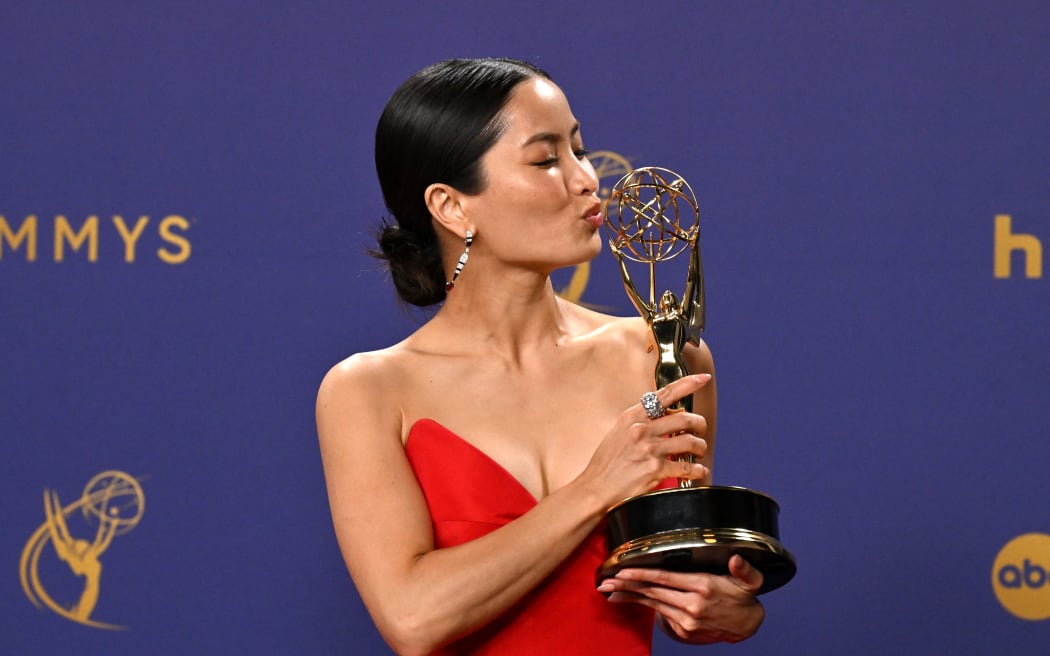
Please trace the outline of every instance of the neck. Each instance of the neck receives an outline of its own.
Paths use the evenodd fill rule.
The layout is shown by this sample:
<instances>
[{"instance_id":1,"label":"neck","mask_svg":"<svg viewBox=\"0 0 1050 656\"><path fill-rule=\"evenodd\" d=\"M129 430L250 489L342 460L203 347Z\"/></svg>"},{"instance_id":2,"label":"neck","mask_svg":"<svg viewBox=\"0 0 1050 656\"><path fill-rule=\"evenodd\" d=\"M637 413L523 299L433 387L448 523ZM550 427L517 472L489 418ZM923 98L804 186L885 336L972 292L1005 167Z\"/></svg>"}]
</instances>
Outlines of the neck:
<instances>
[{"instance_id":1,"label":"neck","mask_svg":"<svg viewBox=\"0 0 1050 656\"><path fill-rule=\"evenodd\" d=\"M436 316L449 332L481 353L486 353L516 364L526 363L540 350L556 346L566 338L569 332L562 302L557 298L549 277L532 272L519 272L515 275L491 276L476 275L457 283L454 289L449 292L444 305Z\"/></svg>"}]
</instances>

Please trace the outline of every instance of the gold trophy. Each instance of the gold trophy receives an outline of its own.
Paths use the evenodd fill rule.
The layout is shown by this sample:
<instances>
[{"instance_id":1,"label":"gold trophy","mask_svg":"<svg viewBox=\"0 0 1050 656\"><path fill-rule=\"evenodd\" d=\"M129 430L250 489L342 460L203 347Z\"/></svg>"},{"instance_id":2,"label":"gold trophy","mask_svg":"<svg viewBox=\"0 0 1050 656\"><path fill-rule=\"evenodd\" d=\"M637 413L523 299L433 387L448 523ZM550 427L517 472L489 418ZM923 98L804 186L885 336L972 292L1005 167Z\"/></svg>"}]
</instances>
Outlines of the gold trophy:
<instances>
[{"instance_id":1,"label":"gold trophy","mask_svg":"<svg viewBox=\"0 0 1050 656\"><path fill-rule=\"evenodd\" d=\"M658 352L655 379L656 390L690 373L681 353L687 341L698 346L705 322L705 296L699 242L699 207L689 183L670 170L648 166L629 172L613 187L606 213L606 223L611 232L610 247L618 259L626 293L649 326ZM725 574L731 555L739 554L764 574L764 582L759 594L784 586L796 573L795 559L779 542L778 505L770 496L738 486L696 486L692 480L680 479L677 488L658 490L626 499L609 510L606 516L610 554L597 571L598 582L630 566ZM690 254L685 288L681 301L669 290L656 299L656 264L670 261L688 249ZM648 266L649 281L647 299L641 296L631 276L627 260ZM664 411L649 393L642 400L652 418ZM677 401L667 412L692 411L692 396ZM691 454L679 458L693 459Z\"/></svg>"}]
</instances>

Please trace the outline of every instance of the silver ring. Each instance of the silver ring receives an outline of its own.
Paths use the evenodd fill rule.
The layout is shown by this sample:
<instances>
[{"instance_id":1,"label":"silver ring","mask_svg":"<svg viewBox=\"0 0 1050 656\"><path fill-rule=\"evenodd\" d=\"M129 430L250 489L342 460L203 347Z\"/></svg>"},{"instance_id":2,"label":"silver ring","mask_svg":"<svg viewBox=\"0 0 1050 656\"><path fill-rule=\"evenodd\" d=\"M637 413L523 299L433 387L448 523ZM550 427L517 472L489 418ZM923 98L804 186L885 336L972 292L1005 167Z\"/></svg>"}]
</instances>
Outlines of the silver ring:
<instances>
[{"instance_id":1,"label":"silver ring","mask_svg":"<svg viewBox=\"0 0 1050 656\"><path fill-rule=\"evenodd\" d=\"M658 400L655 392L646 392L641 398L641 404L650 420L664 416L665 410Z\"/></svg>"}]
</instances>

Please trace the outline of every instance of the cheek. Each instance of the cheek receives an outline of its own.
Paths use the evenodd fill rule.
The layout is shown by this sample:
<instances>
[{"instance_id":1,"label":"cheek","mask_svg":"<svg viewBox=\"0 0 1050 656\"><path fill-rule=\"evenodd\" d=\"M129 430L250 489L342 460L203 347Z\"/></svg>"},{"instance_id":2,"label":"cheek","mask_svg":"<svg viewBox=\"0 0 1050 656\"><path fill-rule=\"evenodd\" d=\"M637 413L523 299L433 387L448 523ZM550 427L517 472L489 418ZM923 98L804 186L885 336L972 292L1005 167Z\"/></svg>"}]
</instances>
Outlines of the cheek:
<instances>
[{"instance_id":1,"label":"cheek","mask_svg":"<svg viewBox=\"0 0 1050 656\"><path fill-rule=\"evenodd\" d=\"M568 201L564 185L559 177L548 171L531 171L524 174L501 176L496 179L490 179L489 183L475 207L479 218L483 217L504 226L522 230L545 223L557 221L561 216Z\"/></svg>"},{"instance_id":2,"label":"cheek","mask_svg":"<svg viewBox=\"0 0 1050 656\"><path fill-rule=\"evenodd\" d=\"M497 198L502 213L527 219L531 222L551 218L551 213L559 207L557 197L553 190L546 186L528 185L509 185L504 188Z\"/></svg>"}]
</instances>

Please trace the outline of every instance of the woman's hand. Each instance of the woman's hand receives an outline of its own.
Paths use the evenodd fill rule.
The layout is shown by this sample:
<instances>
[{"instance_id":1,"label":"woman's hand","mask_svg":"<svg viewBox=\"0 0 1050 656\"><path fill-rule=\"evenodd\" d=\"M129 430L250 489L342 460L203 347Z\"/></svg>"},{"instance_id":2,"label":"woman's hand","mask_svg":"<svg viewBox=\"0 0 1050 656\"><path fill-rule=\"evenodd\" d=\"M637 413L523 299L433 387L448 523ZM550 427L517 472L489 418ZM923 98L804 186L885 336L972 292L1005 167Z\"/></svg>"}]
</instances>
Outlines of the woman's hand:
<instances>
[{"instance_id":1,"label":"woman's hand","mask_svg":"<svg viewBox=\"0 0 1050 656\"><path fill-rule=\"evenodd\" d=\"M596 450L581 478L594 490L610 497L610 505L628 497L650 491L666 478L678 478L704 481L710 478L710 469L699 461L707 454L708 446L703 437L708 428L707 420L701 415L684 412L672 412L651 420L640 403L636 403L622 413ZM711 381L710 374L699 374L674 381L656 392L659 404L668 409L680 399L693 394ZM695 463L672 460L669 458L681 454L692 454L697 459Z\"/></svg>"},{"instance_id":2,"label":"woman's hand","mask_svg":"<svg viewBox=\"0 0 1050 656\"><path fill-rule=\"evenodd\" d=\"M604 580L597 591L609 594L609 602L636 603L652 608L659 614L661 625L665 632L680 641L695 644L704 644L718 642L738 642L751 636L757 631L764 618L764 609L755 595L763 583L763 575L738 554L729 560L729 574L720 576L711 574L676 572L648 568L624 569L613 578Z\"/></svg>"}]
</instances>

